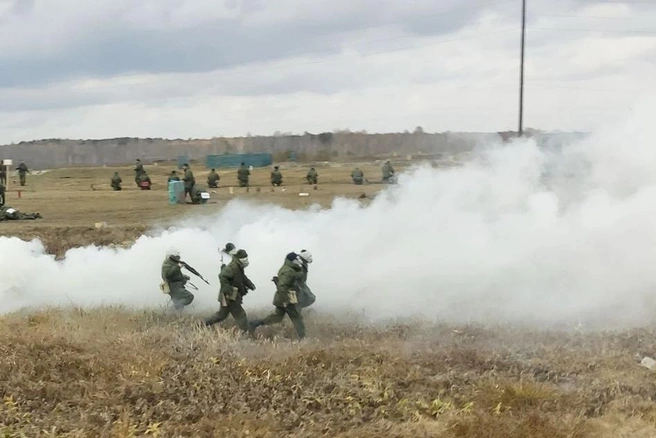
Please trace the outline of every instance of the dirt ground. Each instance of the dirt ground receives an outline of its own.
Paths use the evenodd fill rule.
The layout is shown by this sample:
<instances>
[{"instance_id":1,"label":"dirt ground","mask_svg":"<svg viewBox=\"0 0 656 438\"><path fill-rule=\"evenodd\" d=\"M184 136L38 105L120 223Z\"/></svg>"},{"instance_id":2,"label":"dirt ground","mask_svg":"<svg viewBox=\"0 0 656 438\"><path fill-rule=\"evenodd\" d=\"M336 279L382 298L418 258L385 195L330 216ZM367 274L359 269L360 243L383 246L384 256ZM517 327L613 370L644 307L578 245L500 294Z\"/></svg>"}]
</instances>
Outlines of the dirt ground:
<instances>
[{"instance_id":1,"label":"dirt ground","mask_svg":"<svg viewBox=\"0 0 656 438\"><path fill-rule=\"evenodd\" d=\"M219 210L230 200L238 198L275 204L290 208L305 208L313 204L329 207L336 195L360 199L365 203L384 187L381 183L380 164L343 164L315 165L319 176L319 183L316 190L304 180L310 166L289 164L281 166L284 186L272 189L269 180L270 168L253 169L250 189L238 188L235 169L217 171L221 178L218 189L209 189L211 201L204 205L168 205L167 177L176 167L174 163L161 164L145 166L153 184L151 191L142 191L135 185L133 167L109 168L80 168L58 169L35 175L28 175L26 187L19 187L17 176L11 179L6 204L26 213L40 212L44 220L0 223L0 235L12 235L28 240L36 237L42 240L49 252L60 255L72 246L119 243L136 238L152 226L164 226L190 216L211 214ZM351 182L350 174L355 165L360 166L370 183L359 187ZM197 182L206 186L206 178L209 170L195 163L191 163ZM115 192L110 188L110 179L117 170L123 179L123 191ZM95 223L106 222L109 227L102 230L95 229ZM407 162L395 165L397 172L406 167ZM298 193L309 193L308 197L300 197Z\"/></svg>"},{"instance_id":2,"label":"dirt ground","mask_svg":"<svg viewBox=\"0 0 656 438\"><path fill-rule=\"evenodd\" d=\"M208 330L198 328L192 315L175 316L164 309L141 311L108 307L96 309L51 309L0 316L0 437L360 437L565 438L656 437L656 373L640 366L636 358L656 355L656 328L611 332L584 332L572 327L541 331L509 326L459 326L400 320L378 325L365 323L358 314L330 315L308 310L305 315L309 339L296 344L290 322L280 327L263 328L255 341L239 337L233 322ZM30 177L23 193L10 192L7 203L22 211L43 213L42 222L0 222L0 235L42 238L51 252L60 255L71 246L91 244L117 244L136 237L155 225L166 224L188 215L210 214L238 196L300 209L315 202L328 207L336 194L368 200L383 187L376 184L357 186L348 183L352 165L317 167L321 183L316 191L304 183L305 167L283 167L286 191L269 189L267 169L256 169L251 190L237 189L230 195L228 186L236 183L234 170L221 172L221 185L207 206L168 206L165 180L173 165L147 166L154 183L154 191L138 191L130 168L120 168L125 191L112 193L108 182L115 168L61 169ZM379 164L361 165L370 180L380 180ZM197 180L204 181L207 172L194 165ZM107 221L107 229L95 230L95 222ZM309 197L298 197L299 191L311 193Z\"/></svg>"}]
</instances>

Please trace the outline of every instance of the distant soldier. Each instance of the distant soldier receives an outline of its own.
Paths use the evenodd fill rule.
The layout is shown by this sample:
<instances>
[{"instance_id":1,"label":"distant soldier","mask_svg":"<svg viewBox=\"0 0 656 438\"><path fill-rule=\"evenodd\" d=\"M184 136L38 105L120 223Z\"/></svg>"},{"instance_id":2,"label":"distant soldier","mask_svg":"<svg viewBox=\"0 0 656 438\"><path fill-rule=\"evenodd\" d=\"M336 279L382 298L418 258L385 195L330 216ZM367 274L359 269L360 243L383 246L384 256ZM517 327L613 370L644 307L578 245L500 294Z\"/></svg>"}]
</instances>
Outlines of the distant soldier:
<instances>
[{"instance_id":1,"label":"distant soldier","mask_svg":"<svg viewBox=\"0 0 656 438\"><path fill-rule=\"evenodd\" d=\"M279 166L275 166L273 171L271 173L271 178L270 176L272 186L279 186L281 185L283 180L282 175L279 169Z\"/></svg>"},{"instance_id":2,"label":"distant soldier","mask_svg":"<svg viewBox=\"0 0 656 438\"><path fill-rule=\"evenodd\" d=\"M364 182L364 175L362 171L357 166L353 171L351 175L353 182L357 185L362 185Z\"/></svg>"},{"instance_id":3,"label":"distant soldier","mask_svg":"<svg viewBox=\"0 0 656 438\"><path fill-rule=\"evenodd\" d=\"M40 219L43 217L38 213L23 213L11 207L5 206L3 205L0 209L0 221L17 220L33 220Z\"/></svg>"},{"instance_id":4,"label":"distant soldier","mask_svg":"<svg viewBox=\"0 0 656 438\"><path fill-rule=\"evenodd\" d=\"M306 250L302 250L299 254L299 258L302 262L301 271L301 275L298 282L298 304L299 310L311 306L316 301L316 297L307 285L308 271L308 265L313 262L312 254Z\"/></svg>"},{"instance_id":5,"label":"distant soldier","mask_svg":"<svg viewBox=\"0 0 656 438\"><path fill-rule=\"evenodd\" d=\"M192 204L203 204L208 203L209 195L203 186L196 183L191 189L190 198Z\"/></svg>"},{"instance_id":6,"label":"distant soldier","mask_svg":"<svg viewBox=\"0 0 656 438\"><path fill-rule=\"evenodd\" d=\"M176 182L181 180L174 169L169 176L167 182L168 183L176 181Z\"/></svg>"},{"instance_id":7,"label":"distant soldier","mask_svg":"<svg viewBox=\"0 0 656 438\"><path fill-rule=\"evenodd\" d=\"M7 177L7 167L6 165L2 164L2 160L0 160L0 184L6 185Z\"/></svg>"},{"instance_id":8,"label":"distant soldier","mask_svg":"<svg viewBox=\"0 0 656 438\"><path fill-rule=\"evenodd\" d=\"M276 324L282 322L285 315L289 316L293 324L300 339L305 338L305 328L302 316L298 309L298 302L297 291L298 283L302 278L301 268L302 264L297 254L291 253L286 256L284 264L278 272L278 276L273 278L277 288L273 302L275 309L273 313L262 320L253 321L250 326L251 330L255 330L258 326Z\"/></svg>"},{"instance_id":9,"label":"distant soldier","mask_svg":"<svg viewBox=\"0 0 656 438\"><path fill-rule=\"evenodd\" d=\"M145 171L140 159L137 159L135 163L135 170L134 168L135 176L135 182L138 187L140 184L140 178Z\"/></svg>"},{"instance_id":10,"label":"distant soldier","mask_svg":"<svg viewBox=\"0 0 656 438\"><path fill-rule=\"evenodd\" d=\"M141 190L151 190L151 187L152 183L150 178L146 172L145 171L140 175L139 179L138 184Z\"/></svg>"},{"instance_id":11,"label":"distant soldier","mask_svg":"<svg viewBox=\"0 0 656 438\"><path fill-rule=\"evenodd\" d=\"M0 207L4 206L5 202L6 187L0 180Z\"/></svg>"},{"instance_id":12,"label":"distant soldier","mask_svg":"<svg viewBox=\"0 0 656 438\"><path fill-rule=\"evenodd\" d=\"M246 166L244 162L242 162L240 167L238 170L237 174L239 185L239 187L249 187L249 178L251 173L250 172L249 168L247 167Z\"/></svg>"},{"instance_id":13,"label":"distant soldier","mask_svg":"<svg viewBox=\"0 0 656 438\"><path fill-rule=\"evenodd\" d=\"M208 187L211 188L218 188L218 184L220 179L220 176L216 173L215 169L211 169L211 172L208 174L207 179Z\"/></svg>"},{"instance_id":14,"label":"distant soldier","mask_svg":"<svg viewBox=\"0 0 656 438\"><path fill-rule=\"evenodd\" d=\"M185 188L185 200L188 193L191 199L192 196L191 193L194 186L196 182L193 173L190 168L188 163L183 164L184 175L183 179Z\"/></svg>"},{"instance_id":15,"label":"distant soldier","mask_svg":"<svg viewBox=\"0 0 656 438\"><path fill-rule=\"evenodd\" d=\"M187 305L191 304L194 299L194 295L190 292L186 290L185 286L190 277L182 273L180 262L180 253L175 249L170 249L167 253L161 269L161 277L163 281L161 287L162 291L170 296L174 307L178 311L183 309Z\"/></svg>"},{"instance_id":16,"label":"distant soldier","mask_svg":"<svg viewBox=\"0 0 656 438\"><path fill-rule=\"evenodd\" d=\"M27 173L31 173L26 165L22 160L19 165L16 170L17 170L19 174L20 184L21 186L25 186L26 182L26 175Z\"/></svg>"},{"instance_id":17,"label":"distant soldier","mask_svg":"<svg viewBox=\"0 0 656 438\"><path fill-rule=\"evenodd\" d=\"M209 318L205 320L205 325L210 326L224 321L229 315L233 316L242 332L249 331L247 315L242 306L243 298L250 290L256 290L255 286L245 273L245 268L249 265L248 256L245 250L239 249L235 254L231 261L227 266L223 266L219 275L220 285L219 299L220 305L220 310Z\"/></svg>"},{"instance_id":18,"label":"distant soldier","mask_svg":"<svg viewBox=\"0 0 656 438\"><path fill-rule=\"evenodd\" d=\"M306 178L308 182L308 184L312 184L316 185L318 182L318 174L314 167L312 167L308 172L306 176Z\"/></svg>"},{"instance_id":19,"label":"distant soldier","mask_svg":"<svg viewBox=\"0 0 656 438\"><path fill-rule=\"evenodd\" d=\"M388 184L393 184L395 181L395 172L389 160L384 163L384 164L382 168L382 182Z\"/></svg>"},{"instance_id":20,"label":"distant soldier","mask_svg":"<svg viewBox=\"0 0 656 438\"><path fill-rule=\"evenodd\" d=\"M121 191L122 189L121 185L122 181L121 177L120 177L118 172L115 172L112 178L111 179L111 187L112 187L114 191Z\"/></svg>"}]
</instances>

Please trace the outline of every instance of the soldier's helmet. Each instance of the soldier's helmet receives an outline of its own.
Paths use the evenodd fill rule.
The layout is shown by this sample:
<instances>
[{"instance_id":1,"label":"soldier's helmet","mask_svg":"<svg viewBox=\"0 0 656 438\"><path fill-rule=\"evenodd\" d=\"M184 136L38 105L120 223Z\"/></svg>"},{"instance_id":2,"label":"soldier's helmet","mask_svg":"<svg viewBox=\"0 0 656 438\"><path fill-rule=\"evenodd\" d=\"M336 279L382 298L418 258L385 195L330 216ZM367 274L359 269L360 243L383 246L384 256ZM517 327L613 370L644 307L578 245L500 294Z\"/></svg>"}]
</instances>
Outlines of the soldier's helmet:
<instances>
[{"instance_id":1,"label":"soldier's helmet","mask_svg":"<svg viewBox=\"0 0 656 438\"><path fill-rule=\"evenodd\" d=\"M180 253L178 249L174 248L169 248L166 253L167 257L173 260L179 260L180 258Z\"/></svg>"},{"instance_id":2,"label":"soldier's helmet","mask_svg":"<svg viewBox=\"0 0 656 438\"><path fill-rule=\"evenodd\" d=\"M219 248L219 251L227 254L234 255L236 251L236 248L234 244L232 243L227 243L224 249Z\"/></svg>"},{"instance_id":3,"label":"soldier's helmet","mask_svg":"<svg viewBox=\"0 0 656 438\"><path fill-rule=\"evenodd\" d=\"M312 260L312 255L309 251L305 250L302 250L299 255L299 257L307 263L309 264L312 263L313 259Z\"/></svg>"}]
</instances>

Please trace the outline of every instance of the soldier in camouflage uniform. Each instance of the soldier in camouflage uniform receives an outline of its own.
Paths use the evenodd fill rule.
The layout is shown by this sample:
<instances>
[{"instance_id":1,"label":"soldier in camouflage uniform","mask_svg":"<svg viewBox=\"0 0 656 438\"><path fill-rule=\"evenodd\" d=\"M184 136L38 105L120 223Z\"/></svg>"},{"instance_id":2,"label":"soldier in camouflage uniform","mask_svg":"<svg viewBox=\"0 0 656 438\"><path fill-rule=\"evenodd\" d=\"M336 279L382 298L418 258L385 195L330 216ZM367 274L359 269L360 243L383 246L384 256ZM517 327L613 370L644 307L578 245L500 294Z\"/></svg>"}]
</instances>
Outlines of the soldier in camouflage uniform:
<instances>
[{"instance_id":1,"label":"soldier in camouflage uniform","mask_svg":"<svg viewBox=\"0 0 656 438\"><path fill-rule=\"evenodd\" d=\"M167 182L167 183L180 181L180 179L175 170L173 170L169 176Z\"/></svg>"},{"instance_id":2,"label":"soldier in camouflage uniform","mask_svg":"<svg viewBox=\"0 0 656 438\"><path fill-rule=\"evenodd\" d=\"M23 213L11 207L7 206L2 206L0 209L0 221L21 220L33 220L40 219L43 217L38 213Z\"/></svg>"},{"instance_id":3,"label":"soldier in camouflage uniform","mask_svg":"<svg viewBox=\"0 0 656 438\"><path fill-rule=\"evenodd\" d=\"M139 186L141 190L151 190L152 182L148 174L144 171L139 177L138 182L138 186Z\"/></svg>"},{"instance_id":4,"label":"soldier in camouflage uniform","mask_svg":"<svg viewBox=\"0 0 656 438\"><path fill-rule=\"evenodd\" d=\"M318 182L318 174L314 167L312 167L308 172L306 176L306 180L308 181L308 184L312 184L316 185Z\"/></svg>"},{"instance_id":5,"label":"soldier in camouflage uniform","mask_svg":"<svg viewBox=\"0 0 656 438\"><path fill-rule=\"evenodd\" d=\"M192 190L196 182L193 173L190 168L188 163L183 164L184 176L183 178L185 190L185 200L188 193L193 202L192 194Z\"/></svg>"},{"instance_id":6,"label":"soldier in camouflage uniform","mask_svg":"<svg viewBox=\"0 0 656 438\"><path fill-rule=\"evenodd\" d=\"M249 183L250 171L246 166L244 162L242 162L241 165L238 170L237 174L239 185L239 187L249 187Z\"/></svg>"},{"instance_id":7,"label":"soldier in camouflage uniform","mask_svg":"<svg viewBox=\"0 0 656 438\"><path fill-rule=\"evenodd\" d=\"M112 178L111 179L111 186L114 191L120 191L122 190L121 186L122 180L118 172L115 172Z\"/></svg>"},{"instance_id":8,"label":"soldier in camouflage uniform","mask_svg":"<svg viewBox=\"0 0 656 438\"><path fill-rule=\"evenodd\" d=\"M135 170L134 168L135 176L135 183L138 187L139 186L142 174L145 173L143 165L140 159L137 159L135 163Z\"/></svg>"},{"instance_id":9,"label":"soldier in camouflage uniform","mask_svg":"<svg viewBox=\"0 0 656 438\"><path fill-rule=\"evenodd\" d=\"M282 174L279 169L279 166L275 166L273 171L271 173L270 179L272 186L279 186L282 184L283 180Z\"/></svg>"},{"instance_id":10,"label":"soldier in camouflage uniform","mask_svg":"<svg viewBox=\"0 0 656 438\"><path fill-rule=\"evenodd\" d=\"M0 181L0 207L4 206L5 202L6 187L4 186L2 181Z\"/></svg>"},{"instance_id":11,"label":"soldier in camouflage uniform","mask_svg":"<svg viewBox=\"0 0 656 438\"><path fill-rule=\"evenodd\" d=\"M178 251L174 249L170 249L167 253L166 257L162 265L161 272L161 276L163 281L162 290L170 296L175 309L179 311L194 301L194 295L186 290L185 286L190 277L182 273L180 262L180 255Z\"/></svg>"},{"instance_id":12,"label":"soldier in camouflage uniform","mask_svg":"<svg viewBox=\"0 0 656 438\"><path fill-rule=\"evenodd\" d=\"M364 175L362 171L357 167L353 170L353 171L351 175L353 182L357 185L362 185L364 182Z\"/></svg>"},{"instance_id":13,"label":"soldier in camouflage uniform","mask_svg":"<svg viewBox=\"0 0 656 438\"><path fill-rule=\"evenodd\" d=\"M211 188L218 188L218 184L220 180L220 176L218 174L215 170L216 169L211 169L211 172L208 174L207 179L208 187Z\"/></svg>"},{"instance_id":14,"label":"soldier in camouflage uniform","mask_svg":"<svg viewBox=\"0 0 656 438\"><path fill-rule=\"evenodd\" d=\"M209 194L208 193L203 186L199 184L195 184L192 188L191 191L190 196L192 204L205 204L209 201L201 195L205 193Z\"/></svg>"},{"instance_id":15,"label":"soldier in camouflage uniform","mask_svg":"<svg viewBox=\"0 0 656 438\"><path fill-rule=\"evenodd\" d=\"M301 268L302 264L297 254L291 253L286 256L284 264L279 271L276 280L277 290L274 296L273 304L275 307L274 313L261 320L252 321L250 327L253 332L258 326L276 324L282 322L285 315L289 316L300 339L305 338L305 328L302 316L298 309L298 302L297 291L298 283L302 278Z\"/></svg>"},{"instance_id":16,"label":"soldier in camouflage uniform","mask_svg":"<svg viewBox=\"0 0 656 438\"><path fill-rule=\"evenodd\" d=\"M3 164L2 163L3 160L0 159L0 184L1 184L5 185L7 180L7 166Z\"/></svg>"},{"instance_id":17,"label":"soldier in camouflage uniform","mask_svg":"<svg viewBox=\"0 0 656 438\"><path fill-rule=\"evenodd\" d=\"M19 172L19 177L21 187L26 185L26 174L30 172L28 168L25 163L22 160L16 170Z\"/></svg>"},{"instance_id":18,"label":"soldier in camouflage uniform","mask_svg":"<svg viewBox=\"0 0 656 438\"><path fill-rule=\"evenodd\" d=\"M389 160L387 160L384 164L382 168L382 182L388 184L393 184L395 181L395 172L393 167Z\"/></svg>"},{"instance_id":19,"label":"soldier in camouflage uniform","mask_svg":"<svg viewBox=\"0 0 656 438\"><path fill-rule=\"evenodd\" d=\"M255 286L245 274L245 269L248 265L248 254L243 249L239 249L235 254L231 261L227 266L223 266L219 275L220 284L219 301L221 306L218 312L213 315L204 322L207 327L224 321L229 315L233 316L242 332L247 332L249 328L247 316L242 306L243 298L250 290L255 290Z\"/></svg>"}]
</instances>

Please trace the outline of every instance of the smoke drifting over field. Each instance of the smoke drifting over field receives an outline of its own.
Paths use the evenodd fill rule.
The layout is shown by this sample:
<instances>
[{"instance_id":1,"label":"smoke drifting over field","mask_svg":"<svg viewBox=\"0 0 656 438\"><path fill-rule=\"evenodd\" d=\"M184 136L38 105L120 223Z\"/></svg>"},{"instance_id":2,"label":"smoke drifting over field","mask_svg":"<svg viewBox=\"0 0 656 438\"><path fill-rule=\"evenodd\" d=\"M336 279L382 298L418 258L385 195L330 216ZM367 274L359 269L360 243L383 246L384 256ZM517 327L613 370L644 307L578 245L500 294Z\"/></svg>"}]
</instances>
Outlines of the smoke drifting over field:
<instances>
[{"instance_id":1,"label":"smoke drifting over field","mask_svg":"<svg viewBox=\"0 0 656 438\"><path fill-rule=\"evenodd\" d=\"M151 237L143 236L128 250L89 247L70 250L61 263L45 253L39 242L26 243L14 238L0 238L0 264L3 268L3 280L0 286L0 311L9 312L25 306L118 304L150 307L166 305L166 297L158 291L160 264L168 247L178 247L184 259L196 267L211 280L212 288L192 279L201 288L196 294L195 311L210 313L217 308L219 246L231 240L250 253L248 273L259 288L246 297L246 309L269 307L273 292L272 278L288 251L308 249L315 255L308 282L318 297L316 307L327 311L362 310L370 317L419 316L457 322L526 322L540 324L602 322L610 326L641 324L653 317L656 288L656 151L650 136L651 108L645 108L630 121L613 131L601 133L559 152L540 150L529 140L507 145L488 145L475 160L461 167L447 170L419 167L400 177L400 184L380 194L369 206L338 198L330 209L298 211L240 201L231 202L217 217L189 222Z\"/></svg>"}]
</instances>

